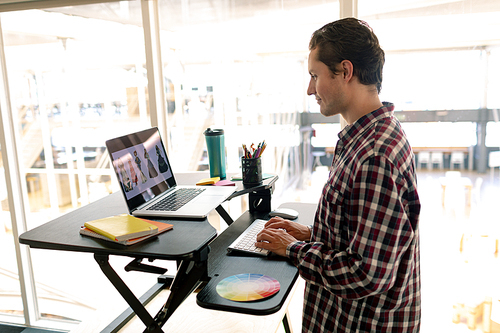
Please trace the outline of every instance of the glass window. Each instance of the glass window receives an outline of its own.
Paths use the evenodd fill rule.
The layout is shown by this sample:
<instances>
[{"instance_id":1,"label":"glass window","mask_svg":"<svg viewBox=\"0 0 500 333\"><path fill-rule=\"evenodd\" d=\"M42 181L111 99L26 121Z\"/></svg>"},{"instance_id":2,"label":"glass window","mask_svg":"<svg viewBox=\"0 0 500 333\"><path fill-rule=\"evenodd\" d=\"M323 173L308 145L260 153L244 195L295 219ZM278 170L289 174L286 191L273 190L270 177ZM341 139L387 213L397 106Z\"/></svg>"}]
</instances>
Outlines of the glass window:
<instances>
[{"instance_id":1,"label":"glass window","mask_svg":"<svg viewBox=\"0 0 500 333\"><path fill-rule=\"evenodd\" d=\"M487 98L487 104L488 108L495 109L500 109L500 94L498 93L500 90L500 76L497 74L500 73L500 47L492 47L489 53L488 58L488 69L489 67L488 75ZM497 116L494 121L500 121L500 120Z\"/></svg>"},{"instance_id":2,"label":"glass window","mask_svg":"<svg viewBox=\"0 0 500 333\"><path fill-rule=\"evenodd\" d=\"M73 209L112 192L117 186L110 170L105 144L106 139L150 126L147 108L144 44L142 27L118 22L123 15L123 21L128 22L132 8L141 11L139 6L134 7L114 3L58 8L48 11L36 10L2 13L6 57L14 117L18 122L20 163L27 182L30 211L38 214L27 214L30 228L69 209ZM114 13L115 22L92 18L104 13Z\"/></svg>"},{"instance_id":3,"label":"glass window","mask_svg":"<svg viewBox=\"0 0 500 333\"><path fill-rule=\"evenodd\" d=\"M335 147L338 140L338 134L341 130L341 126L340 123L336 123L332 124L313 124L312 128L314 131L313 136L311 139L311 145L314 147Z\"/></svg>"},{"instance_id":4,"label":"glass window","mask_svg":"<svg viewBox=\"0 0 500 333\"><path fill-rule=\"evenodd\" d=\"M381 99L394 102L396 111L410 111L412 122L405 122L401 113L402 125L416 154L419 193L422 205L420 217L421 271L422 290L437 292L422 293L422 331L434 331L437 326L449 332L466 329L465 319L459 314L461 304L468 304L473 298L487 305L487 297L493 297L494 306L498 306L498 290L496 281L487 277L496 275L498 267L495 243L498 238L496 203L498 199L498 177L487 174L486 162L491 147L500 147L498 122L487 122L481 119L483 109L499 108L499 73L500 3L480 0L466 1L410 0L358 0L359 16L372 26L386 53ZM434 259L436 244L445 252L446 260ZM449 281L433 279L441 273L455 277ZM487 330L491 314L486 311L483 329ZM473 281L476 288L461 288ZM478 120L462 119L461 115L473 118L476 113ZM486 130L486 146L481 138ZM472 110L472 112L453 112L456 110ZM477 279L477 271L484 278ZM496 315L492 311L491 320Z\"/></svg>"},{"instance_id":5,"label":"glass window","mask_svg":"<svg viewBox=\"0 0 500 333\"><path fill-rule=\"evenodd\" d=\"M177 170L202 170L208 168L203 134L204 129L212 126L225 128L228 171L239 171L241 145L260 142L265 139L270 153L275 147L282 154L289 154L281 144L301 141L296 126L296 114L308 107L305 92L307 88L303 79L307 69L308 41L313 30L338 16L338 1L318 1L306 2L269 0L245 5L198 3L175 4L160 2L160 17L163 36L162 49L169 115L168 119L171 148L170 155ZM281 157L271 154L262 157L267 171L288 173L286 170L274 170L276 164L287 167L288 163L276 163Z\"/></svg>"},{"instance_id":6,"label":"glass window","mask_svg":"<svg viewBox=\"0 0 500 333\"><path fill-rule=\"evenodd\" d=\"M476 123L466 122L429 122L419 123L403 122L402 126L409 140L412 147L467 147L475 146L477 144L476 127ZM421 134L425 132L425 136Z\"/></svg>"},{"instance_id":7,"label":"glass window","mask_svg":"<svg viewBox=\"0 0 500 333\"><path fill-rule=\"evenodd\" d=\"M9 202L5 179L4 162L0 154L0 201L1 205L0 210L0 251L3 255L0 256L0 316L4 315L18 317L23 316L23 307L20 288L15 248L14 245L14 239L12 231L12 225L9 206ZM0 153L2 148L0 145Z\"/></svg>"},{"instance_id":8,"label":"glass window","mask_svg":"<svg viewBox=\"0 0 500 333\"><path fill-rule=\"evenodd\" d=\"M105 143L106 139L150 127L150 122L147 104L144 35L141 23L140 1L112 3L2 13L2 24L13 114L16 124L20 165L28 196L26 200L28 229L34 228L69 210L74 209L118 190L116 179L110 168ZM91 255L53 251L31 250L40 314L42 318L56 318L75 323L105 305L112 307L124 301L109 284ZM21 311L19 292L11 283L16 278L15 273L15 256L3 256L1 261L2 277L1 289L5 292L0 299L0 304L11 298L10 311ZM2 209L1 237L9 241L1 243L2 248L12 246L7 212ZM156 282L153 276L146 276L138 288L148 288ZM134 278L134 274L129 274L125 279ZM11 291L11 295L7 298L5 293ZM2 196L2 208L6 199ZM3 181L0 188L4 194ZM1 253L15 253L8 250ZM141 295L146 290L138 290Z\"/></svg>"},{"instance_id":9,"label":"glass window","mask_svg":"<svg viewBox=\"0 0 500 333\"><path fill-rule=\"evenodd\" d=\"M469 63L482 69L482 52L477 50L468 50L466 51L442 51L412 52L399 54L388 51L386 57L386 63L384 67L384 79L380 96L382 100L394 102L396 110L454 110L477 109L483 106L485 74L483 70L459 70Z\"/></svg>"},{"instance_id":10,"label":"glass window","mask_svg":"<svg viewBox=\"0 0 500 333\"><path fill-rule=\"evenodd\" d=\"M489 147L500 148L500 122L496 121L498 122L490 122L487 124L486 131L486 146ZM495 111L498 112L498 110Z\"/></svg>"}]
</instances>

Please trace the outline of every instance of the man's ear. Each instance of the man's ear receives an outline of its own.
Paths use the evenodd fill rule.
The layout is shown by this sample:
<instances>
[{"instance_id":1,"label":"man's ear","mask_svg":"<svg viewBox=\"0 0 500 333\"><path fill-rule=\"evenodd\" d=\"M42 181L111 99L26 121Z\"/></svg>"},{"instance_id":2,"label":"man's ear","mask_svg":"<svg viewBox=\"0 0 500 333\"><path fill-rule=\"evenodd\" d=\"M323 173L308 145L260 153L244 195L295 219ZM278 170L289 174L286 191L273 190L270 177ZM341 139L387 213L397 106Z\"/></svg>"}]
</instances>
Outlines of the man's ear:
<instances>
[{"instance_id":1,"label":"man's ear","mask_svg":"<svg viewBox=\"0 0 500 333\"><path fill-rule=\"evenodd\" d=\"M344 60L341 62L341 66L343 73L342 72L342 77L346 82L350 81L353 76L353 64L348 60Z\"/></svg>"}]
</instances>

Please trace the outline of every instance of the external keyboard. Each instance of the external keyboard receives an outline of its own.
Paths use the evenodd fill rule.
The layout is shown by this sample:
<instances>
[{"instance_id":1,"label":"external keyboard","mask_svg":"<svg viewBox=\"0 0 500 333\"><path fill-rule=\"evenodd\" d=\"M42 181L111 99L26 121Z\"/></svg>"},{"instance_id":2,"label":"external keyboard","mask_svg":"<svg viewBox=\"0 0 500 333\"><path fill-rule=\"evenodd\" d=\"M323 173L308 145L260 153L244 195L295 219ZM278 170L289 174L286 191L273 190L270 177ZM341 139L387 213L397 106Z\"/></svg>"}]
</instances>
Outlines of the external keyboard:
<instances>
[{"instance_id":1,"label":"external keyboard","mask_svg":"<svg viewBox=\"0 0 500 333\"><path fill-rule=\"evenodd\" d=\"M259 255L263 256L267 256L271 251L255 247L256 237L259 232L263 229L266 222L266 220L257 219L228 247L227 251L230 253L234 251L241 252L250 253Z\"/></svg>"},{"instance_id":2,"label":"external keyboard","mask_svg":"<svg viewBox=\"0 0 500 333\"><path fill-rule=\"evenodd\" d=\"M179 188L174 192L153 205L147 208L147 210L162 211L176 211L188 202L205 190L206 189L200 188Z\"/></svg>"}]
</instances>

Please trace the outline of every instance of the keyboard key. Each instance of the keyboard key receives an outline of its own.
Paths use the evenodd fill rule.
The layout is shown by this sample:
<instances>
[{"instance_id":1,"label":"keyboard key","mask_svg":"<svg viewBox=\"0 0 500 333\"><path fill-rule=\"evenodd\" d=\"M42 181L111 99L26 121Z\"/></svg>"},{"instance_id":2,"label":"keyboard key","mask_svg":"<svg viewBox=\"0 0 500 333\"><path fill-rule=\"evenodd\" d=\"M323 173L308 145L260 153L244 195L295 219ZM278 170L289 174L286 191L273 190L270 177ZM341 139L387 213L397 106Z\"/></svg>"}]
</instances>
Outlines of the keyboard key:
<instances>
[{"instance_id":1,"label":"keyboard key","mask_svg":"<svg viewBox=\"0 0 500 333\"><path fill-rule=\"evenodd\" d=\"M270 251L263 249L255 247L256 237L259 232L263 229L266 222L266 220L257 219L228 247L227 251L230 252L235 251L239 251L247 253L251 253L259 255L266 256L270 253Z\"/></svg>"},{"instance_id":2,"label":"keyboard key","mask_svg":"<svg viewBox=\"0 0 500 333\"><path fill-rule=\"evenodd\" d=\"M158 202L146 209L148 210L163 211L175 211L182 207L188 202L193 199L206 189L200 188L181 188L168 195Z\"/></svg>"}]
</instances>

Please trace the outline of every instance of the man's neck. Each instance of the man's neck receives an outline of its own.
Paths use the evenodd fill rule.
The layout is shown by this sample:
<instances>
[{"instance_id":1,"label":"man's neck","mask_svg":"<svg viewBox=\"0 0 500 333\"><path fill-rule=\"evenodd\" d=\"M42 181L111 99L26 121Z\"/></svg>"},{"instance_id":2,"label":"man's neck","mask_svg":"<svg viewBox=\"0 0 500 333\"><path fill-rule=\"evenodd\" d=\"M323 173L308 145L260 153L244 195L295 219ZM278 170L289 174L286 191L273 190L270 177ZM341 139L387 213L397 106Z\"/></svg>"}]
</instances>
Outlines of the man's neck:
<instances>
[{"instance_id":1,"label":"man's neck","mask_svg":"<svg viewBox=\"0 0 500 333\"><path fill-rule=\"evenodd\" d=\"M351 96L350 102L346 111L342 113L342 116L350 126L352 124L357 120L365 115L370 113L378 109L383 106L383 105L379 98L376 88L373 86L368 86L358 84L353 92Z\"/></svg>"}]
</instances>

